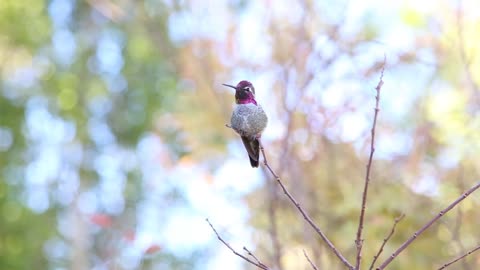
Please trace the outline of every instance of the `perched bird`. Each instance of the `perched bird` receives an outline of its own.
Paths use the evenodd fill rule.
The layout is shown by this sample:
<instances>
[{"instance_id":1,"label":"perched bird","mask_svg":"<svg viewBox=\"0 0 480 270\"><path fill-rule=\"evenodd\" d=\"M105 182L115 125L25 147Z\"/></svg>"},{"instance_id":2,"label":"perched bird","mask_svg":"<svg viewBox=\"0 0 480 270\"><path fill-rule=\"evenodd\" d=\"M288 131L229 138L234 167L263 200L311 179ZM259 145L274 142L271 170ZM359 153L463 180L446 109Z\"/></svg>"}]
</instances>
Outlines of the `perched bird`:
<instances>
[{"instance_id":1,"label":"perched bird","mask_svg":"<svg viewBox=\"0 0 480 270\"><path fill-rule=\"evenodd\" d=\"M243 143L247 151L250 161L251 167L259 167L259 162L260 144L259 140L263 131L267 124L268 120L267 116L262 108L255 99L255 91L254 86L249 82L244 80L239 82L236 86L226 84L222 84L235 89L235 100L236 104L231 117L231 126L241 137Z\"/></svg>"}]
</instances>

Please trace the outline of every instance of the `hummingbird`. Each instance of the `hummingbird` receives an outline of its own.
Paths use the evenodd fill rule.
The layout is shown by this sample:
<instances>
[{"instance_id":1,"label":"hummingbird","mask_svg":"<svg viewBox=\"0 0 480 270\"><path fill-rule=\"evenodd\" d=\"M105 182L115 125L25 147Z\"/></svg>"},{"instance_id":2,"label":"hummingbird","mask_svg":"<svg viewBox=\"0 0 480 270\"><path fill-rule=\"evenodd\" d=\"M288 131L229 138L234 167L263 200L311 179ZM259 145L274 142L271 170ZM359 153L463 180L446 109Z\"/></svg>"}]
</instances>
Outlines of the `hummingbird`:
<instances>
[{"instance_id":1,"label":"hummingbird","mask_svg":"<svg viewBox=\"0 0 480 270\"><path fill-rule=\"evenodd\" d=\"M248 81L242 80L235 86L227 84L222 85L235 89L235 102L236 104L232 113L230 127L241 136L242 141L247 151L250 161L250 163L253 168L257 168L259 164L260 144L259 140L263 131L268 123L268 119L266 114L262 108L255 99L255 87Z\"/></svg>"}]
</instances>

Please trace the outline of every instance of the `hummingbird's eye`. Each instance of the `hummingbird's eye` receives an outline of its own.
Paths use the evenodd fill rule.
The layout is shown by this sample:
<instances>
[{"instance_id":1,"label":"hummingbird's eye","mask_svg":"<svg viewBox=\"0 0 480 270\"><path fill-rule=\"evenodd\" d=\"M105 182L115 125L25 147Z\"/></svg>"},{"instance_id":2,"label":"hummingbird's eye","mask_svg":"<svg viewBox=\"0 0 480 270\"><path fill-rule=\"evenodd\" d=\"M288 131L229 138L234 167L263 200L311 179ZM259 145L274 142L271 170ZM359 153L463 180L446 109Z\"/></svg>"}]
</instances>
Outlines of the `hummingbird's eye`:
<instances>
[{"instance_id":1,"label":"hummingbird's eye","mask_svg":"<svg viewBox=\"0 0 480 270\"><path fill-rule=\"evenodd\" d=\"M243 89L246 91L251 91L251 87L249 86L247 86Z\"/></svg>"}]
</instances>

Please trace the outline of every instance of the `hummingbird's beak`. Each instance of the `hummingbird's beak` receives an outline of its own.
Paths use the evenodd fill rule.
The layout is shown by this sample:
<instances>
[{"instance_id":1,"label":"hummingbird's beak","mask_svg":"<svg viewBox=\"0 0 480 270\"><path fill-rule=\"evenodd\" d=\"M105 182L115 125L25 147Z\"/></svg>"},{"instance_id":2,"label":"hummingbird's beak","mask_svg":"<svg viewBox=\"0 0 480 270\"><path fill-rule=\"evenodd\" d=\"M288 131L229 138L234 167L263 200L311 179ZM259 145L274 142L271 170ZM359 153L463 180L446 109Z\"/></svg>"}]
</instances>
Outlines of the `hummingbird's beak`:
<instances>
[{"instance_id":1,"label":"hummingbird's beak","mask_svg":"<svg viewBox=\"0 0 480 270\"><path fill-rule=\"evenodd\" d=\"M236 90L236 87L228 84L221 84L225 86L230 87Z\"/></svg>"}]
</instances>

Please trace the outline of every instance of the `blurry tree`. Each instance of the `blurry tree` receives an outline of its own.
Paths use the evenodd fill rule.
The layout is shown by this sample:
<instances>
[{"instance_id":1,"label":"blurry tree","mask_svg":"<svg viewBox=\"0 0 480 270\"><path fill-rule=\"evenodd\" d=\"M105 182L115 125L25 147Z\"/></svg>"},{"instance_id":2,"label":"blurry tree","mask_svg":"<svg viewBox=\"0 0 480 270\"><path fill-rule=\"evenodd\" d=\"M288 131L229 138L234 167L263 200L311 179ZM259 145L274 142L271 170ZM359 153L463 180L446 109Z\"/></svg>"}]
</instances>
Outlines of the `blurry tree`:
<instances>
[{"instance_id":1,"label":"blurry tree","mask_svg":"<svg viewBox=\"0 0 480 270\"><path fill-rule=\"evenodd\" d=\"M134 218L151 199L143 192L148 191L151 179L142 180L142 157L135 154L147 139L155 140L157 130L167 148L161 160L166 168L189 151L182 146L178 127L172 124L165 112L174 110L179 89L175 60L176 50L169 40L167 26L168 12L175 7L156 1L99 1L45 0L24 1L6 0L0 2L0 57L1 61L0 122L0 176L0 269L45 269L49 268L92 269L96 267L120 268L142 268L159 264L170 269L191 269L191 264L200 254L180 258L166 251L156 256L162 248L161 243L152 242L150 246L135 246L136 234L143 220ZM169 197L156 199L156 203L170 201ZM159 155L163 153L152 151L151 155Z\"/></svg>"},{"instance_id":2,"label":"blurry tree","mask_svg":"<svg viewBox=\"0 0 480 270\"><path fill-rule=\"evenodd\" d=\"M480 60L478 54L480 21L476 1L436 1L422 9L407 3L385 3L366 8L363 1L221 1L212 2L194 1L33 0L28 1L0 0L0 269L64 268L81 269L205 269L207 257L224 248L218 242L190 252L173 253L156 240L138 236L145 230L167 231L162 222L190 204L184 186L201 181L213 186L215 176L240 140L225 125L231 113L232 93L219 84L247 78L256 85L258 98L269 114L270 122L263 141L271 163L291 191L340 250L352 261L356 253L354 242L369 143L369 127L373 115L374 89L385 54L387 61L377 135L377 145L367 210L362 270L367 267L399 213L406 214L385 249L380 262L417 229L480 177L476 156L479 151ZM257 254L267 264L278 269L311 269L301 252L304 248L320 269L343 269L265 172L263 185L246 196ZM478 244L478 195L468 199L420 238L391 265L391 269L430 269ZM473 255L456 265L460 269L477 269L480 263L480 255ZM185 171L194 173L196 178L186 183ZM190 224L181 224L180 234L185 233Z\"/></svg>"}]
</instances>

